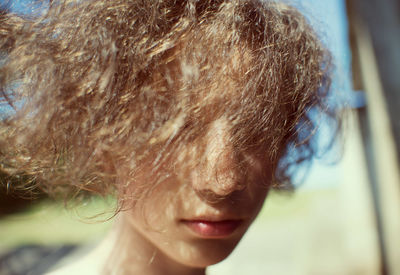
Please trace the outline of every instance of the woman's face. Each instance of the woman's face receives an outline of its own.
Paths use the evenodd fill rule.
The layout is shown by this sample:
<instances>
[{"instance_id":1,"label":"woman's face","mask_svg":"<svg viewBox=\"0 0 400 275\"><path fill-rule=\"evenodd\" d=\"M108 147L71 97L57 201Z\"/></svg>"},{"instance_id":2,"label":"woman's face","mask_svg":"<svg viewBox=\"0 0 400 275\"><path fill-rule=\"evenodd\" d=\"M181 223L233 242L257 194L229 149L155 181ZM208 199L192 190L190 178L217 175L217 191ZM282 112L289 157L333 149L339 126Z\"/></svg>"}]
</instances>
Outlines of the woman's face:
<instances>
[{"instance_id":1,"label":"woman's face","mask_svg":"<svg viewBox=\"0 0 400 275\"><path fill-rule=\"evenodd\" d=\"M153 248L155 253L161 253L180 264L193 267L205 267L216 263L226 258L236 246L260 210L268 191L267 181L272 173L262 166L262 161L256 157L255 153L242 154L239 168L239 161L229 140L228 122L224 119L219 119L211 123L209 130L204 137L205 141L205 161L184 172L178 168L166 168L161 173L167 175L145 199L141 200L131 209L122 214L124 218L128 220L128 226L142 237ZM151 172L145 166L134 180L141 183L152 182ZM186 152L180 152L186 159L194 158L191 145L186 145Z\"/></svg>"}]
</instances>

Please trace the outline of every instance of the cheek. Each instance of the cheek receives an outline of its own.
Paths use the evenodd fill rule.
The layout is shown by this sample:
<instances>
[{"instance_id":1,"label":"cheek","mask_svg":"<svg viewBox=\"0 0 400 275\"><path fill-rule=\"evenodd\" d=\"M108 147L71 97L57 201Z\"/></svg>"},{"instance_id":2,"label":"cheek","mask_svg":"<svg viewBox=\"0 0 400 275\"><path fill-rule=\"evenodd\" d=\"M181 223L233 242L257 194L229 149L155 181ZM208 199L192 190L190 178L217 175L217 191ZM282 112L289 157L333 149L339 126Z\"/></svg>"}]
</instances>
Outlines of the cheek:
<instances>
[{"instance_id":1,"label":"cheek","mask_svg":"<svg viewBox=\"0 0 400 275\"><path fill-rule=\"evenodd\" d=\"M165 255L169 258L188 266L199 267L205 267L216 263L226 258L236 246L247 229L258 213L268 192L268 188L261 183L260 166L254 165L252 170L250 182L246 189L239 192L235 195L226 199L219 205L210 204L196 193L190 183L178 176L172 176L156 185L147 185L151 190L148 194L123 214L129 219L130 230L138 234L150 246L153 251L159 251L161 255ZM234 211L241 212L242 216L250 218L238 234L231 238L223 240L208 240L196 238L187 233L187 229L180 223L180 218L194 216L211 211ZM136 181L143 183L152 181L148 178L149 173L144 173L135 178ZM136 185L132 184L128 192L135 192Z\"/></svg>"},{"instance_id":2,"label":"cheek","mask_svg":"<svg viewBox=\"0 0 400 275\"><path fill-rule=\"evenodd\" d=\"M153 186L149 186L150 190L146 190L147 192L137 202L129 212L133 222L141 225L145 230L154 231L166 231L174 221L175 217L178 216L179 204L179 200L177 196L179 193L179 186L174 186L165 182Z\"/></svg>"},{"instance_id":3,"label":"cheek","mask_svg":"<svg viewBox=\"0 0 400 275\"><path fill-rule=\"evenodd\" d=\"M253 220L254 220L260 211L264 203L269 191L269 188L265 186L260 186L256 188L255 189L253 193L254 195L253 194L254 207L253 205L254 211L254 216Z\"/></svg>"},{"instance_id":4,"label":"cheek","mask_svg":"<svg viewBox=\"0 0 400 275\"><path fill-rule=\"evenodd\" d=\"M162 205L163 207L152 207L149 203L155 203L155 200L150 200L142 206L151 208L148 212L147 209L142 210L149 213L145 214L137 209L133 209L128 213L129 217L130 230L141 237L141 242L146 242L150 250L154 252L157 257L166 258L187 266L199 268L203 268L217 263L225 259L232 251L240 240L241 235L233 239L225 240L207 240L196 238L188 234L183 225L176 221L175 214L169 216L168 212L175 213L180 210L171 209L175 207L179 208L179 204L175 204L172 208L172 204L166 205Z\"/></svg>"}]
</instances>

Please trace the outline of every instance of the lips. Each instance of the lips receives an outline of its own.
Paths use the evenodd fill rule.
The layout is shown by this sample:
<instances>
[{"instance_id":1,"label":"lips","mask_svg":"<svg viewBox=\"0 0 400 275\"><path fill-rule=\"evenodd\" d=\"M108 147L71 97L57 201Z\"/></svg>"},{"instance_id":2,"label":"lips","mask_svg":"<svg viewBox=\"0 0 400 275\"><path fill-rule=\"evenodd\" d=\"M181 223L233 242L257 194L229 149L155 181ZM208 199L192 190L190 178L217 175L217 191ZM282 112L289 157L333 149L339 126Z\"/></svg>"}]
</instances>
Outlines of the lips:
<instances>
[{"instance_id":1,"label":"lips","mask_svg":"<svg viewBox=\"0 0 400 275\"><path fill-rule=\"evenodd\" d=\"M243 221L241 220L223 220L219 221L201 220L182 220L183 224L189 228L192 232L199 236L203 238L226 238L230 236L239 228Z\"/></svg>"}]
</instances>

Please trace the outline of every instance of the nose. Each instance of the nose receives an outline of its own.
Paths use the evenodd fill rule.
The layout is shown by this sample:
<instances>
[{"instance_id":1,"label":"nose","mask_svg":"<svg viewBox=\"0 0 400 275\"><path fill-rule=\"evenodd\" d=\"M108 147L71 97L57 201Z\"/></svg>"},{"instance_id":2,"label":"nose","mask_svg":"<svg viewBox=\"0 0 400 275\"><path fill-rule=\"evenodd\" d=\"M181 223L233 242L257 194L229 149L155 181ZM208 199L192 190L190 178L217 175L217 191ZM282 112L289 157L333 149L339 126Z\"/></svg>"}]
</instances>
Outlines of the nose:
<instances>
[{"instance_id":1,"label":"nose","mask_svg":"<svg viewBox=\"0 0 400 275\"><path fill-rule=\"evenodd\" d=\"M192 185L195 190L210 197L225 197L236 191L240 191L246 187L245 179L240 171L240 164L232 143L230 139L229 127L226 120L219 119L212 124L205 138L206 146L201 164L196 167L192 172Z\"/></svg>"}]
</instances>

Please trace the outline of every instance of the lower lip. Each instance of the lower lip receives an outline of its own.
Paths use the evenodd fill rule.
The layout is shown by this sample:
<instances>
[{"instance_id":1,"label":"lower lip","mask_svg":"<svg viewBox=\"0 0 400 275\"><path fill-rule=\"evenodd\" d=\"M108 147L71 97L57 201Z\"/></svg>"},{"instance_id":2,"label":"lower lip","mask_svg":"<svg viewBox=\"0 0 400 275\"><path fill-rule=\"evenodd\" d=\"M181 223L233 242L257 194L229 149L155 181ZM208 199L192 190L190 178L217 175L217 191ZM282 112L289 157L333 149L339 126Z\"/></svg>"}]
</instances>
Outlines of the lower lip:
<instances>
[{"instance_id":1,"label":"lower lip","mask_svg":"<svg viewBox=\"0 0 400 275\"><path fill-rule=\"evenodd\" d=\"M186 221L185 219L184 223L189 229L198 235L205 238L224 238L228 237L233 234L240 225L241 225L242 221L240 220L234 220L216 221L218 222L210 221L196 220L192 220Z\"/></svg>"}]
</instances>

